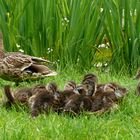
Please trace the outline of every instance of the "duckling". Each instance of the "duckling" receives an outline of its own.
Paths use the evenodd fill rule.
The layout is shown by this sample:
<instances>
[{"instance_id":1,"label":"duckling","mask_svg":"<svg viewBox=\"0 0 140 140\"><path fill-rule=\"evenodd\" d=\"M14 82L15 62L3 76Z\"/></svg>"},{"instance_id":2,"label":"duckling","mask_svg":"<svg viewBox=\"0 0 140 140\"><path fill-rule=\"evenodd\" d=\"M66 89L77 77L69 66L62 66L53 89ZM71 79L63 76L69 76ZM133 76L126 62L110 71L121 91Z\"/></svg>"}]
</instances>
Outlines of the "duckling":
<instances>
[{"instance_id":1,"label":"duckling","mask_svg":"<svg viewBox=\"0 0 140 140\"><path fill-rule=\"evenodd\" d=\"M0 77L5 80L10 81L14 81L17 86L19 82L34 80L36 80L44 78L49 76L53 76L57 75L57 72L51 70L45 65L41 63L45 62L49 62L50 64L50 61L40 58L28 55L22 54L24 53L16 52L12 52L6 53L2 50L0 50ZM1 43L2 41L2 36L1 34L0 41Z\"/></svg>"},{"instance_id":2,"label":"duckling","mask_svg":"<svg viewBox=\"0 0 140 140\"><path fill-rule=\"evenodd\" d=\"M18 102L16 103L27 105L29 99L32 95L32 88L22 88L24 89L20 89L14 92L14 94L13 94L15 102Z\"/></svg>"},{"instance_id":3,"label":"duckling","mask_svg":"<svg viewBox=\"0 0 140 140\"><path fill-rule=\"evenodd\" d=\"M90 111L92 106L92 101L90 97L86 95L74 94L70 96L67 101L64 107L64 113L66 113L74 116L79 114L84 111Z\"/></svg>"},{"instance_id":4,"label":"duckling","mask_svg":"<svg viewBox=\"0 0 140 140\"><path fill-rule=\"evenodd\" d=\"M83 87L85 90L87 95L91 96L95 94L97 90L98 79L96 75L94 74L93 74L89 73L91 74L86 74L83 79L82 82Z\"/></svg>"},{"instance_id":5,"label":"duckling","mask_svg":"<svg viewBox=\"0 0 140 140\"><path fill-rule=\"evenodd\" d=\"M44 112L44 113L48 113L50 109L53 111L57 112L61 111L62 101L63 103L63 97L60 93L57 87L56 83L52 82L46 85L47 89L48 90L43 90L32 96L29 100L29 106L31 110L31 116L34 117L35 117Z\"/></svg>"},{"instance_id":6,"label":"duckling","mask_svg":"<svg viewBox=\"0 0 140 140\"><path fill-rule=\"evenodd\" d=\"M69 81L65 84L64 89L65 90L74 90L76 87L76 83L73 81Z\"/></svg>"},{"instance_id":7,"label":"duckling","mask_svg":"<svg viewBox=\"0 0 140 140\"><path fill-rule=\"evenodd\" d=\"M79 93L76 87L76 83L73 81L69 81L65 84L64 89L65 90L61 91L61 93L63 96L65 100L69 98L71 95L75 94L79 94Z\"/></svg>"},{"instance_id":8,"label":"duckling","mask_svg":"<svg viewBox=\"0 0 140 140\"><path fill-rule=\"evenodd\" d=\"M13 105L27 105L27 104L29 97L33 96L32 95L31 88L28 88L20 89L14 92L12 92L9 85L5 85L7 86L4 86L4 93L7 98L7 103L5 103L10 105L7 107L11 107Z\"/></svg>"},{"instance_id":9,"label":"duckling","mask_svg":"<svg viewBox=\"0 0 140 140\"><path fill-rule=\"evenodd\" d=\"M99 112L97 111L104 113L104 112L109 110L115 106L116 106L117 102L125 96L127 92L126 88L120 86L114 83L110 83L105 85L104 84L104 88L99 88L96 93L92 98L93 102L91 112Z\"/></svg>"},{"instance_id":10,"label":"duckling","mask_svg":"<svg viewBox=\"0 0 140 140\"><path fill-rule=\"evenodd\" d=\"M82 86L81 84L82 87L80 89L82 88L82 94L80 93L81 91L78 93L80 94L74 94L72 95L68 98L64 107L64 111L65 113L69 113L75 115L80 113L81 112L86 111L90 111L92 106L92 98L91 100L92 95L96 92L96 88L97 84L96 85L97 80L96 82L91 80L90 78L86 78L88 79L84 79L82 82Z\"/></svg>"},{"instance_id":11,"label":"duckling","mask_svg":"<svg viewBox=\"0 0 140 140\"><path fill-rule=\"evenodd\" d=\"M88 79L97 83L98 83L98 79L96 75L92 73L89 73L85 75L82 81L82 83Z\"/></svg>"},{"instance_id":12,"label":"duckling","mask_svg":"<svg viewBox=\"0 0 140 140\"><path fill-rule=\"evenodd\" d=\"M46 85L38 85L34 87L28 88L22 88L17 90L13 92L11 92L10 87L9 85L8 85L4 87L4 93L6 96L8 100L7 103L8 103L10 108L11 105L18 105L16 104L21 105L29 106L28 105L28 101L30 97L42 91L47 91L46 87L44 86Z\"/></svg>"},{"instance_id":13,"label":"duckling","mask_svg":"<svg viewBox=\"0 0 140 140\"><path fill-rule=\"evenodd\" d=\"M47 87L48 90L51 95L53 95L54 98L53 103L53 110L56 112L60 113L62 110L62 106L63 108L65 98L64 97L62 93L58 88L57 84L54 82L52 82L48 84Z\"/></svg>"},{"instance_id":14,"label":"duckling","mask_svg":"<svg viewBox=\"0 0 140 140\"><path fill-rule=\"evenodd\" d=\"M39 84L35 86L30 88L23 88L18 90L14 92L14 99L18 102L23 104L28 105L28 101L30 97L37 94L38 93L42 92L46 92L47 90L47 89L46 85L40 84Z\"/></svg>"},{"instance_id":15,"label":"duckling","mask_svg":"<svg viewBox=\"0 0 140 140\"><path fill-rule=\"evenodd\" d=\"M49 91L44 92L43 90L42 92L40 92L33 96L29 99L29 106L31 110L31 116L34 118L38 116L38 115L42 113L46 113L48 114L49 112L53 107L54 96L49 93Z\"/></svg>"}]
</instances>

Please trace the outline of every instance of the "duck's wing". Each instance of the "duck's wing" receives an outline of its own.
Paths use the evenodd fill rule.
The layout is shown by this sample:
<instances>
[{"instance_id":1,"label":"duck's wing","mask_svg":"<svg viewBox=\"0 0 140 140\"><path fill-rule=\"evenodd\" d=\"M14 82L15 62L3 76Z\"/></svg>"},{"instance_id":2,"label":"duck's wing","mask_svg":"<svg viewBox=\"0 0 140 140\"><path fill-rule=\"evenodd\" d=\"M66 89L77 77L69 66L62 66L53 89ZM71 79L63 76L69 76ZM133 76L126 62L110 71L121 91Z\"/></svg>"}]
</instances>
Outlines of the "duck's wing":
<instances>
[{"instance_id":1,"label":"duck's wing","mask_svg":"<svg viewBox=\"0 0 140 140\"><path fill-rule=\"evenodd\" d=\"M32 64L27 68L26 67L25 71L28 71L34 74L35 73L41 74L43 76L53 76L57 75L57 72L54 71L48 68L47 66L39 64Z\"/></svg>"},{"instance_id":2,"label":"duck's wing","mask_svg":"<svg viewBox=\"0 0 140 140\"><path fill-rule=\"evenodd\" d=\"M53 63L51 61L38 57L32 56L28 56L30 57L32 61L37 62L42 62Z\"/></svg>"},{"instance_id":3,"label":"duck's wing","mask_svg":"<svg viewBox=\"0 0 140 140\"><path fill-rule=\"evenodd\" d=\"M27 55L21 52L9 52L5 53L5 55L6 57L14 55L21 57L23 57L27 58L31 60L35 63L43 62L52 63L51 61L44 59L40 57L38 57Z\"/></svg>"},{"instance_id":4,"label":"duck's wing","mask_svg":"<svg viewBox=\"0 0 140 140\"><path fill-rule=\"evenodd\" d=\"M12 53L10 54L5 56L3 60L3 65L4 63L7 68L12 70L13 69L18 69L22 71L24 70L33 64L33 60L32 62L31 58L27 57L20 53Z\"/></svg>"}]
</instances>

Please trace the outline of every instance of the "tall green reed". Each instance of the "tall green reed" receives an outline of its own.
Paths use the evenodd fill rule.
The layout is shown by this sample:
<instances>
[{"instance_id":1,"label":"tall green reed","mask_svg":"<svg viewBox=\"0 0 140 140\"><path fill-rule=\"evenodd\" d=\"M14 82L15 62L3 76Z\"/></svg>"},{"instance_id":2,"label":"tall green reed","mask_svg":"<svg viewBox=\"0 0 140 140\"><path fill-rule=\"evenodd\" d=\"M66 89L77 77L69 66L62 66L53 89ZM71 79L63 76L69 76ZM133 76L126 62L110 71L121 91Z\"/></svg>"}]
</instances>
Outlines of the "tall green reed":
<instances>
[{"instance_id":1,"label":"tall green reed","mask_svg":"<svg viewBox=\"0 0 140 140\"><path fill-rule=\"evenodd\" d=\"M112 53L112 61L111 65L113 69L113 70L118 71L122 70L122 71L126 70L127 71L131 74L131 70L140 66L140 58L139 60L140 53L140 49L139 45L140 41L140 35L139 37L140 28L139 24L140 20L140 13L139 15L140 9L140 2L137 0L123 0L125 1L117 0L114 1L108 0L105 1L106 13L107 13L106 17L105 26L108 39L109 37Z\"/></svg>"},{"instance_id":2,"label":"tall green reed","mask_svg":"<svg viewBox=\"0 0 140 140\"><path fill-rule=\"evenodd\" d=\"M0 0L0 26L2 30L4 37L4 43L6 51L16 51L21 48L26 53L47 58L59 64L59 66L64 67L68 64L69 65L79 66L79 68L83 69L87 69L93 66L97 59L96 54L99 49L98 46L104 42L109 43L109 50L111 50L111 65L112 70L118 71L122 70L130 70L139 66L140 62L139 56L140 52L140 48L139 45L140 41L139 32L140 28L139 24L140 20L139 16L140 11L139 7L140 3L138 0L103 0L62 0L44 0L40 1L36 0L11 0ZM100 55L106 56L101 53Z\"/></svg>"}]
</instances>

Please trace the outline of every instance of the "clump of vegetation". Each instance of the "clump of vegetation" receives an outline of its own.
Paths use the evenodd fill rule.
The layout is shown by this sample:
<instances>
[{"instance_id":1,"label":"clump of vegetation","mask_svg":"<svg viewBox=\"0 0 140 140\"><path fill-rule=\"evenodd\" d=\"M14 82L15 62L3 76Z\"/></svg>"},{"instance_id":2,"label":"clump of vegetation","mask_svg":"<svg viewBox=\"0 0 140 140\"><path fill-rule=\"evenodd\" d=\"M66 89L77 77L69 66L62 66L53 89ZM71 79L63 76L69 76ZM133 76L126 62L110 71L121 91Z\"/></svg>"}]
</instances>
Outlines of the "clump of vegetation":
<instances>
[{"instance_id":1,"label":"clump of vegetation","mask_svg":"<svg viewBox=\"0 0 140 140\"><path fill-rule=\"evenodd\" d=\"M94 66L95 63L98 62L97 53L100 53L100 57L103 56L103 61L105 56L110 57L107 60L107 64L111 66L111 70L116 71L128 71L131 75L131 70L138 67L140 64L140 58L139 60L140 51L139 47L140 39L139 35L140 29L139 25L140 19L139 15L140 7L140 2L137 0L113 0L97 0L75 0L77 1L70 0L66 0L62 1L56 0L39 1L35 0L16 0L12 1L8 0L0 0L0 27L4 35L4 43L6 51L15 51L19 50L32 55L47 57L63 68L67 65L74 65L78 66L82 69L88 69ZM109 50L109 54L105 54L99 51L99 46L102 44L108 45Z\"/></svg>"}]
</instances>

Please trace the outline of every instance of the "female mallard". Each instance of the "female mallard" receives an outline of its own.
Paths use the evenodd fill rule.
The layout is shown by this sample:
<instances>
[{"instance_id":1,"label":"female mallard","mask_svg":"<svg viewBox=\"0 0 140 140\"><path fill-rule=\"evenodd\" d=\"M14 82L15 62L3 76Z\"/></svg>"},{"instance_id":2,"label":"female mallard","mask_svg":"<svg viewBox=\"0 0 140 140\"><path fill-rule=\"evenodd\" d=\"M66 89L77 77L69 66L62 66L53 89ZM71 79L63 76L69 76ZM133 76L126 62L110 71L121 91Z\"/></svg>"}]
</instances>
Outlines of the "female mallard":
<instances>
[{"instance_id":1,"label":"female mallard","mask_svg":"<svg viewBox=\"0 0 140 140\"><path fill-rule=\"evenodd\" d=\"M44 78L50 76L54 76L58 74L56 72L51 70L46 66L43 64L41 63L45 62L49 62L49 61L44 59L32 56L26 55L22 53L18 52L13 52L5 53L2 49L3 45L2 40L2 34L0 34L0 77L5 80L12 81L16 82L18 84L19 82L32 80L36 80Z\"/></svg>"}]
</instances>

